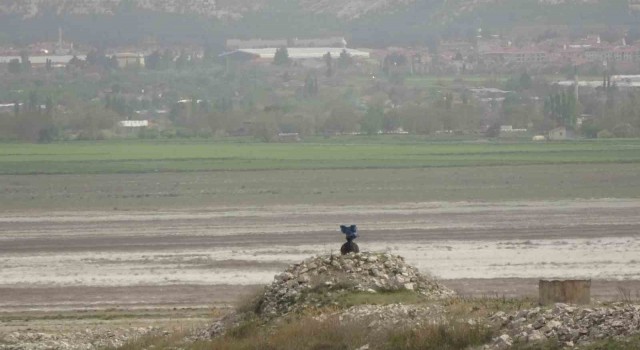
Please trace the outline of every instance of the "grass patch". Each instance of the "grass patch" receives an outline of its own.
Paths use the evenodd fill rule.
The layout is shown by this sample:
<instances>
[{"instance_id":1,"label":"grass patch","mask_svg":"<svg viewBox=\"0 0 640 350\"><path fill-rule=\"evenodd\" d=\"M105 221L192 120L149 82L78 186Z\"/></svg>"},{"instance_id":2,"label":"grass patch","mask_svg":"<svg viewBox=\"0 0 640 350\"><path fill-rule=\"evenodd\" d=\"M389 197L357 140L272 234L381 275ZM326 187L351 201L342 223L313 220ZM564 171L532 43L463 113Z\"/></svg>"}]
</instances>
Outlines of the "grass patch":
<instances>
[{"instance_id":1,"label":"grass patch","mask_svg":"<svg viewBox=\"0 0 640 350\"><path fill-rule=\"evenodd\" d=\"M637 174L640 170L640 140L585 141L560 143L491 143L437 142L411 139L400 142L392 138L372 137L349 143L348 139L323 143L273 144L183 141L71 143L57 143L49 145L0 144L0 210L43 209L67 210L80 209L107 209L174 208L241 205L261 206L287 204L374 204L434 201L460 201L549 200L587 198L640 198L640 187Z\"/></svg>"},{"instance_id":2,"label":"grass patch","mask_svg":"<svg viewBox=\"0 0 640 350\"><path fill-rule=\"evenodd\" d=\"M178 141L170 142L163 141L153 142L130 141L89 143L79 142L44 145L22 144L3 144L0 148L0 174L103 174L177 172L324 169L385 169L518 165L549 164L640 163L640 140L589 141L558 143L465 143L416 141L412 142L392 142L380 136L369 143L346 143L342 140L331 143L276 144Z\"/></svg>"},{"instance_id":3,"label":"grass patch","mask_svg":"<svg viewBox=\"0 0 640 350\"><path fill-rule=\"evenodd\" d=\"M640 349L640 336L633 336L617 339L612 338L594 342L587 345L581 345L579 349L586 350L635 350ZM556 340L548 340L550 341L526 344L515 343L512 349L515 350L556 350L567 349L564 345Z\"/></svg>"},{"instance_id":4,"label":"grass patch","mask_svg":"<svg viewBox=\"0 0 640 350\"><path fill-rule=\"evenodd\" d=\"M387 343L384 349L431 350L464 349L473 346L478 346L490 342L494 334L492 329L480 324L471 325L467 323L459 323L428 325L416 329L401 331L390 335Z\"/></svg>"},{"instance_id":5,"label":"grass patch","mask_svg":"<svg viewBox=\"0 0 640 350\"><path fill-rule=\"evenodd\" d=\"M226 335L208 342L198 342L189 347L190 350L211 349L229 350L270 349L287 350L310 349L318 350L323 349L355 349L367 343L369 334L364 326L355 324L351 325L341 325L337 320L331 319L321 321L311 318L303 318L301 319L292 319L278 326L274 329L270 329L253 322L244 323L227 333Z\"/></svg>"},{"instance_id":6,"label":"grass patch","mask_svg":"<svg viewBox=\"0 0 640 350\"><path fill-rule=\"evenodd\" d=\"M635 350L640 349L640 334L635 336L629 337L621 339L610 339L599 341L584 347L585 350Z\"/></svg>"}]
</instances>

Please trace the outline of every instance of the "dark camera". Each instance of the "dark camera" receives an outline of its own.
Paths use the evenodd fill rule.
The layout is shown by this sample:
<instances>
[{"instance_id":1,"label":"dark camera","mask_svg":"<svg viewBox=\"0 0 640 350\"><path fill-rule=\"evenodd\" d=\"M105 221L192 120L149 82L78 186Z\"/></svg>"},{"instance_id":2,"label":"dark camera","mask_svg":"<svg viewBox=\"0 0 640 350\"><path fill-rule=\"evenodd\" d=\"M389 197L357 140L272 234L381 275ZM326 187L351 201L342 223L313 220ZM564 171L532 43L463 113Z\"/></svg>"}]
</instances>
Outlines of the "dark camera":
<instances>
[{"instance_id":1,"label":"dark camera","mask_svg":"<svg viewBox=\"0 0 640 350\"><path fill-rule=\"evenodd\" d=\"M348 225L350 226L345 225L341 225L340 227L342 232L343 233L347 235L354 235L357 231L357 226L355 225Z\"/></svg>"}]
</instances>

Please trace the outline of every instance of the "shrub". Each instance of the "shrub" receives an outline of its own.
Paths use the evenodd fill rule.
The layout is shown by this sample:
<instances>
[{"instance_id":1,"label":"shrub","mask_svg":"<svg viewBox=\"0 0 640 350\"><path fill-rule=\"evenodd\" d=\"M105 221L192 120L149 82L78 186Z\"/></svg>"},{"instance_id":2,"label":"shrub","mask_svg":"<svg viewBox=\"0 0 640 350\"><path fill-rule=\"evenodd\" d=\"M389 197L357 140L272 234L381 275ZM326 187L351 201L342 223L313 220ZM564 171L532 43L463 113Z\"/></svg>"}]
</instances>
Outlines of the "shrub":
<instances>
[{"instance_id":1,"label":"shrub","mask_svg":"<svg viewBox=\"0 0 640 350\"><path fill-rule=\"evenodd\" d=\"M606 130L602 130L597 133L597 138L600 139L614 138L615 136L613 133L608 130L604 129Z\"/></svg>"},{"instance_id":2,"label":"shrub","mask_svg":"<svg viewBox=\"0 0 640 350\"><path fill-rule=\"evenodd\" d=\"M636 137L638 136L638 132L636 128L635 128L631 125L627 123L622 123L624 124L619 124L615 126L612 130L612 133L616 136L614 137L625 138L631 138Z\"/></svg>"}]
</instances>

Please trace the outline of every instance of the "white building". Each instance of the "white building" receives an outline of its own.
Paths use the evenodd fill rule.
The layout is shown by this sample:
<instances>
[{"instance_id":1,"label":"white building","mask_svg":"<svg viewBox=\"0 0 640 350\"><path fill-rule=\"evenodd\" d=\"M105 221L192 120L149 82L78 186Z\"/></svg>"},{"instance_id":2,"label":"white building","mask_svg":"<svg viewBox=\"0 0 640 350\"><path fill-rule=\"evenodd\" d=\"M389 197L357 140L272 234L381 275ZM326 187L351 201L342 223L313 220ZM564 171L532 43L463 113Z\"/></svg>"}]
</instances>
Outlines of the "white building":
<instances>
[{"instance_id":1,"label":"white building","mask_svg":"<svg viewBox=\"0 0 640 350\"><path fill-rule=\"evenodd\" d=\"M123 120L125 121L121 121L117 124L121 127L128 128L135 128L148 127L149 125L149 121L147 120Z\"/></svg>"},{"instance_id":2,"label":"white building","mask_svg":"<svg viewBox=\"0 0 640 350\"><path fill-rule=\"evenodd\" d=\"M369 52L352 49L347 49L338 47L298 48L287 48L289 58L293 60L314 59L322 59L329 52L333 58L338 58L344 49L351 57L358 58L370 58L371 56ZM240 49L222 54L220 57L235 58L247 60L273 60L278 49L279 48L262 48L260 49Z\"/></svg>"}]
</instances>

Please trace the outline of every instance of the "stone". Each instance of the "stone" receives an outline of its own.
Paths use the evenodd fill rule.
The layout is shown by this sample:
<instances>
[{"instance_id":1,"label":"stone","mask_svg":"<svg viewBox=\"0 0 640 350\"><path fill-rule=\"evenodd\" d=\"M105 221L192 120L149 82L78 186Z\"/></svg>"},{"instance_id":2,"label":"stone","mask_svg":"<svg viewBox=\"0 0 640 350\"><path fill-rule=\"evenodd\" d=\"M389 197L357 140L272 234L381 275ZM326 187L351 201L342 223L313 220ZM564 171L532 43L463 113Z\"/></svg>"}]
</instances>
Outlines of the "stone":
<instances>
[{"instance_id":1,"label":"stone","mask_svg":"<svg viewBox=\"0 0 640 350\"><path fill-rule=\"evenodd\" d=\"M546 338L543 334L543 333L537 330L533 330L528 334L527 339L528 342L536 342L541 341L546 339Z\"/></svg>"},{"instance_id":2,"label":"stone","mask_svg":"<svg viewBox=\"0 0 640 350\"><path fill-rule=\"evenodd\" d=\"M500 349L506 349L510 348L513 344L513 341L511 337L507 334L502 334L502 335L498 337L496 344L497 348Z\"/></svg>"},{"instance_id":3,"label":"stone","mask_svg":"<svg viewBox=\"0 0 640 350\"><path fill-rule=\"evenodd\" d=\"M533 328L535 329L539 329L545 326L546 322L546 318L542 317L539 317L532 325Z\"/></svg>"},{"instance_id":4,"label":"stone","mask_svg":"<svg viewBox=\"0 0 640 350\"><path fill-rule=\"evenodd\" d=\"M559 342L566 348L578 346L597 340L614 337L626 337L640 333L640 305L632 305L615 304L596 308L587 308L562 304L557 304L551 309L542 310L538 307L527 311L527 318L536 318L532 324L528 324L518 317L524 315L524 311L519 311L511 316L508 321L503 324L502 330L519 341L521 340L524 332L528 333L527 342L537 342L551 339ZM496 339L491 345L490 349L498 349L502 347L504 342ZM497 313L490 318L494 321L504 319Z\"/></svg>"},{"instance_id":5,"label":"stone","mask_svg":"<svg viewBox=\"0 0 640 350\"><path fill-rule=\"evenodd\" d=\"M553 329L554 330L559 328L562 324L560 321L556 320L552 320L548 322L547 322L545 326L545 328L549 329Z\"/></svg>"},{"instance_id":6,"label":"stone","mask_svg":"<svg viewBox=\"0 0 640 350\"><path fill-rule=\"evenodd\" d=\"M298 283L303 284L309 283L311 279L310 278L308 275L304 274L298 278Z\"/></svg>"},{"instance_id":7,"label":"stone","mask_svg":"<svg viewBox=\"0 0 640 350\"><path fill-rule=\"evenodd\" d=\"M500 318L505 316L506 314L506 313L502 311L497 311L499 312L494 313L492 317L496 318Z\"/></svg>"},{"instance_id":8,"label":"stone","mask_svg":"<svg viewBox=\"0 0 640 350\"><path fill-rule=\"evenodd\" d=\"M287 281L293 278L293 274L292 274L288 272L284 272L278 276L278 279L281 281Z\"/></svg>"}]
</instances>

